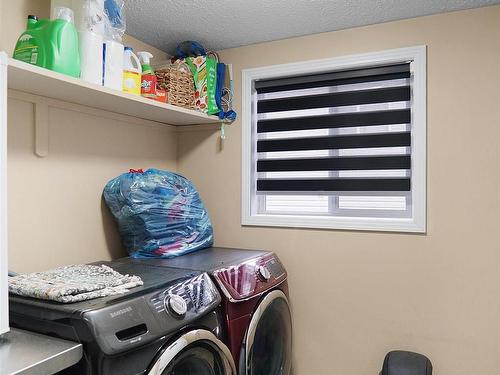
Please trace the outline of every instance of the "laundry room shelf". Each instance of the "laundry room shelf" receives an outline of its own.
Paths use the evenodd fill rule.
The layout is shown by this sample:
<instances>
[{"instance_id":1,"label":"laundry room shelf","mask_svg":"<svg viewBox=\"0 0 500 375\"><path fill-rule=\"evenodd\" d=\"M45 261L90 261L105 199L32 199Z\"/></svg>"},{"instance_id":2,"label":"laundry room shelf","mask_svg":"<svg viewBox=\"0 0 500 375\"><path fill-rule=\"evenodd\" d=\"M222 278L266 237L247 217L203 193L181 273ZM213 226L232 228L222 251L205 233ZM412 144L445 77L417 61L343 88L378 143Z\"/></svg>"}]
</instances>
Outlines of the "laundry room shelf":
<instances>
[{"instance_id":1,"label":"laundry room shelf","mask_svg":"<svg viewBox=\"0 0 500 375\"><path fill-rule=\"evenodd\" d=\"M99 109L176 126L218 123L219 119L215 116L211 116L195 111L155 101L97 85L42 68L9 58L7 80L9 89L15 90Z\"/></svg>"}]
</instances>

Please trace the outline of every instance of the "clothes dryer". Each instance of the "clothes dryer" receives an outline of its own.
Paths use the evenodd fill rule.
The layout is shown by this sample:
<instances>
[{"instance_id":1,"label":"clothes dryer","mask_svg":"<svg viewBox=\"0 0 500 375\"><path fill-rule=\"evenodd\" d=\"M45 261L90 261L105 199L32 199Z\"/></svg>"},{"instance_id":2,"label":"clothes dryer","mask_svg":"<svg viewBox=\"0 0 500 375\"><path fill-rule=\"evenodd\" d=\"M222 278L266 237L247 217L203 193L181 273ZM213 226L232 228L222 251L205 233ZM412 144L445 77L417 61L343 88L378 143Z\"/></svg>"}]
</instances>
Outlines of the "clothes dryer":
<instances>
[{"instance_id":1,"label":"clothes dryer","mask_svg":"<svg viewBox=\"0 0 500 375\"><path fill-rule=\"evenodd\" d=\"M220 306L221 296L209 275L200 271L163 267L152 267L125 259L117 261L94 263L105 264L123 274L139 275L145 281L143 286L131 289L129 293L69 304L64 304L10 295L10 317L12 326L83 343L85 357L75 366L67 370L66 374L103 375L144 375L176 375L180 374L201 375L236 375L235 365L229 349L222 341L224 322Z\"/></svg>"},{"instance_id":2,"label":"clothes dryer","mask_svg":"<svg viewBox=\"0 0 500 375\"><path fill-rule=\"evenodd\" d=\"M223 310L227 332L226 342L231 351L240 375L289 375L291 367L292 343L292 326L286 270L277 256L273 252L213 247L170 259L137 259L131 261L155 267L170 267L188 270L208 272L216 283L221 293Z\"/></svg>"}]
</instances>

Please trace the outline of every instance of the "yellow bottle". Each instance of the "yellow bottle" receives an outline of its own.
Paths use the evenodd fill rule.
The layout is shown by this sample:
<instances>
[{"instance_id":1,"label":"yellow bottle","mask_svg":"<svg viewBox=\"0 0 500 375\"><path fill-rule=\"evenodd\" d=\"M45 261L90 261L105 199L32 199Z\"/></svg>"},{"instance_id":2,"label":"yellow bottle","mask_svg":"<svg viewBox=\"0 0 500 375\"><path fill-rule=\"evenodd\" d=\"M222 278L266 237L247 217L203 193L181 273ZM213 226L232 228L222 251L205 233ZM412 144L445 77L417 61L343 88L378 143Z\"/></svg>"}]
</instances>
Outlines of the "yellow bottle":
<instances>
[{"instance_id":1,"label":"yellow bottle","mask_svg":"<svg viewBox=\"0 0 500 375\"><path fill-rule=\"evenodd\" d=\"M137 56L133 53L133 49L130 47L125 47L124 52L123 90L123 91L140 96L141 94L141 80L142 70L140 62Z\"/></svg>"}]
</instances>

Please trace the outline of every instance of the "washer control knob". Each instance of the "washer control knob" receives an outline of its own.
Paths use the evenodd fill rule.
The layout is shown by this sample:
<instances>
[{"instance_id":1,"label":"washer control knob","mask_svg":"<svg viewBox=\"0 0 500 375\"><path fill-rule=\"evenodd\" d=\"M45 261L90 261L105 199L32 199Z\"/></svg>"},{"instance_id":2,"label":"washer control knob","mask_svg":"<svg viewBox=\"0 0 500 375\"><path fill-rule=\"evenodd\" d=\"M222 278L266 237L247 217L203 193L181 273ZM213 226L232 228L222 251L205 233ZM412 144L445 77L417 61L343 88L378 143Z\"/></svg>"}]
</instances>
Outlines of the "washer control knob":
<instances>
[{"instance_id":1,"label":"washer control knob","mask_svg":"<svg viewBox=\"0 0 500 375\"><path fill-rule=\"evenodd\" d=\"M268 268L264 266L260 266L258 270L258 273L260 277L262 280L267 282L271 277L271 276L270 272Z\"/></svg>"},{"instance_id":2,"label":"washer control knob","mask_svg":"<svg viewBox=\"0 0 500 375\"><path fill-rule=\"evenodd\" d=\"M186 314L187 310L187 305L185 301L181 296L174 294L168 297L166 298L168 298L168 302L167 302L169 310L178 316L182 316Z\"/></svg>"}]
</instances>

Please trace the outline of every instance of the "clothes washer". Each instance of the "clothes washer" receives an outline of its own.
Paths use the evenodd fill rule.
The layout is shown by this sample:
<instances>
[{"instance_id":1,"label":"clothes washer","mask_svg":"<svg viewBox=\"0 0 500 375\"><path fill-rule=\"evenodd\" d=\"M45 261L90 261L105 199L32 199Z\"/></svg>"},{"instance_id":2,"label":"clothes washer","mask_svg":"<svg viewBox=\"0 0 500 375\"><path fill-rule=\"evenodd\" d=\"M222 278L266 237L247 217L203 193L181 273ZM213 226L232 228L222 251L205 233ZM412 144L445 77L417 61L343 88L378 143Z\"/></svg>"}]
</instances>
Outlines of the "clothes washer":
<instances>
[{"instance_id":1,"label":"clothes washer","mask_svg":"<svg viewBox=\"0 0 500 375\"><path fill-rule=\"evenodd\" d=\"M103 375L127 374L134 375L144 374L159 375L236 375L235 365L229 349L221 340L223 333L223 320L220 308L221 296L207 273L171 268L157 268L122 260L118 262L98 262L93 264L106 264L122 274L132 274L140 276L144 282L143 286L132 289L125 294L69 304L63 304L10 295L10 319L13 326L82 343L84 347L84 358L76 365L64 372L68 374Z\"/></svg>"},{"instance_id":2,"label":"clothes washer","mask_svg":"<svg viewBox=\"0 0 500 375\"><path fill-rule=\"evenodd\" d=\"M277 256L273 252L213 247L170 259L137 259L132 261L158 267L164 266L190 270L209 272L222 293L222 303L228 335L226 341L232 353L240 375L289 375L291 366L292 338L292 328L287 279L287 272Z\"/></svg>"}]
</instances>

